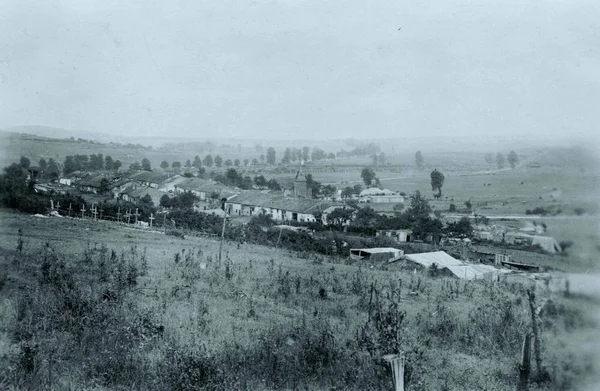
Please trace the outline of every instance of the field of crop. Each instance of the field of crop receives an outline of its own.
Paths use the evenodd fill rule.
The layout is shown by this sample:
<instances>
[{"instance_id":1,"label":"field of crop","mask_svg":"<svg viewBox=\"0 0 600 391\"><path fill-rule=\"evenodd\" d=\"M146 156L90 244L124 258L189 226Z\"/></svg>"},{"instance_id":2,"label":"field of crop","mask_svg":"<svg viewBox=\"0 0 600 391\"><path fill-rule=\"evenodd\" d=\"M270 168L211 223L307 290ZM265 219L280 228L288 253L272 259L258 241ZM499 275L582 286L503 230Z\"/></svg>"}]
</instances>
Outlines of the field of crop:
<instances>
[{"instance_id":1,"label":"field of crop","mask_svg":"<svg viewBox=\"0 0 600 391\"><path fill-rule=\"evenodd\" d=\"M406 352L407 390L475 389L499 390L514 389L521 342L532 324L523 288L486 282L466 282L409 273L379 264L361 265L341 259L225 241L222 261L218 260L219 241L200 238L181 239L157 233L131 229L106 222L42 218L0 211L0 267L4 274L0 296L0 384L3 388L24 389L199 389L392 389L391 372L380 356L387 353ZM530 389L590 390L599 379L598 348L589 345L598 339L599 303L585 297L538 291L536 301L544 308L541 314L543 375L538 377ZM58 319L49 312L63 296L53 296L52 285L80 293L90 301L98 290L98 305L104 312L98 314L95 306L69 307ZM116 284L124 268L138 274L127 274L131 289ZM59 283L74 269L74 286ZM80 326L58 330L65 320ZM123 300L109 299L121 291Z\"/></svg>"}]
</instances>

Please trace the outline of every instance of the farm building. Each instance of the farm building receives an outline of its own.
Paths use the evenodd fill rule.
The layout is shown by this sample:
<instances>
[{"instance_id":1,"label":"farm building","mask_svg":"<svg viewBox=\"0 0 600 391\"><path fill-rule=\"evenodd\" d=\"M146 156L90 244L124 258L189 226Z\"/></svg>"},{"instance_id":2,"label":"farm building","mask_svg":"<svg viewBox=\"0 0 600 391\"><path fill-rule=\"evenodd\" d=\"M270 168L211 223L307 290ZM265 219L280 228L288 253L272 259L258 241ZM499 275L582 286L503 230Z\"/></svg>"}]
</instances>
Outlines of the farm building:
<instances>
[{"instance_id":1,"label":"farm building","mask_svg":"<svg viewBox=\"0 0 600 391\"><path fill-rule=\"evenodd\" d=\"M428 268L435 263L440 269L444 268L448 266L462 266L463 262L454 258L443 251L434 252L411 254L403 256L407 266L415 266L419 268Z\"/></svg>"},{"instance_id":2,"label":"farm building","mask_svg":"<svg viewBox=\"0 0 600 391\"><path fill-rule=\"evenodd\" d=\"M90 175L88 172L82 171L77 171L70 173L63 176L59 179L59 183L64 185L71 186L77 181L86 177Z\"/></svg>"},{"instance_id":3,"label":"farm building","mask_svg":"<svg viewBox=\"0 0 600 391\"><path fill-rule=\"evenodd\" d=\"M141 186L149 187L151 188L158 189L160 185L170 178L172 175L167 173L155 171L144 171L130 176L129 178L131 182L135 182Z\"/></svg>"},{"instance_id":4,"label":"farm building","mask_svg":"<svg viewBox=\"0 0 600 391\"><path fill-rule=\"evenodd\" d=\"M454 276L463 279L470 280L475 279L479 279L496 280L500 273L509 271L498 269L492 266L479 264L464 264L462 265L454 265L446 266L446 269Z\"/></svg>"},{"instance_id":5,"label":"farm building","mask_svg":"<svg viewBox=\"0 0 600 391\"><path fill-rule=\"evenodd\" d=\"M205 214L217 216L223 218L228 218L229 216L223 210L219 208L211 209L204 209L196 207L193 207L194 211Z\"/></svg>"},{"instance_id":6,"label":"farm building","mask_svg":"<svg viewBox=\"0 0 600 391\"><path fill-rule=\"evenodd\" d=\"M399 259L403 255L404 251L399 249L388 247L383 248L376 248L354 249L350 249L350 257L353 259L362 260L379 261L383 261L390 262Z\"/></svg>"},{"instance_id":7,"label":"farm building","mask_svg":"<svg viewBox=\"0 0 600 391\"><path fill-rule=\"evenodd\" d=\"M233 216L252 216L260 214L265 214L278 221L317 222L317 216L322 216L322 213L329 209L333 206L331 202L322 200L288 197L280 193L278 194L262 191L246 191L231 198L225 202L225 211Z\"/></svg>"},{"instance_id":8,"label":"farm building","mask_svg":"<svg viewBox=\"0 0 600 391\"><path fill-rule=\"evenodd\" d=\"M429 268L435 263L442 275L450 276L468 280L477 279L482 279L497 280L499 275L510 272L506 269L500 269L489 265L466 263L456 259L442 251L435 252L414 254L408 254L403 257L404 267L423 270Z\"/></svg>"},{"instance_id":9,"label":"farm building","mask_svg":"<svg viewBox=\"0 0 600 391\"><path fill-rule=\"evenodd\" d=\"M552 253L560 252L561 248L558 242L553 237L536 235L532 235L519 232L508 232L505 236L506 243L511 244L527 244L535 246L537 245L547 252Z\"/></svg>"},{"instance_id":10,"label":"farm building","mask_svg":"<svg viewBox=\"0 0 600 391\"><path fill-rule=\"evenodd\" d=\"M412 230L408 229L399 229L395 230L376 230L376 237L389 237L394 239L401 243L410 242L412 239Z\"/></svg>"},{"instance_id":11,"label":"farm building","mask_svg":"<svg viewBox=\"0 0 600 391\"><path fill-rule=\"evenodd\" d=\"M210 200L214 195L218 195L219 199L223 200L223 199L227 200L239 193L238 191L219 184L213 181L196 178L185 178L188 179L174 185L175 193L179 194L188 191L194 194L202 201Z\"/></svg>"},{"instance_id":12,"label":"farm building","mask_svg":"<svg viewBox=\"0 0 600 391\"><path fill-rule=\"evenodd\" d=\"M126 201L131 202L135 202L139 200L146 195L150 196L154 205L157 206L160 204L160 199L165 193L158 190L156 188L150 187L129 186L122 190L119 194L120 198Z\"/></svg>"},{"instance_id":13,"label":"farm building","mask_svg":"<svg viewBox=\"0 0 600 391\"><path fill-rule=\"evenodd\" d=\"M404 197L398 193L387 189L381 189L372 187L362 191L359 195L359 202L362 203L395 203L395 204L404 202Z\"/></svg>"}]
</instances>

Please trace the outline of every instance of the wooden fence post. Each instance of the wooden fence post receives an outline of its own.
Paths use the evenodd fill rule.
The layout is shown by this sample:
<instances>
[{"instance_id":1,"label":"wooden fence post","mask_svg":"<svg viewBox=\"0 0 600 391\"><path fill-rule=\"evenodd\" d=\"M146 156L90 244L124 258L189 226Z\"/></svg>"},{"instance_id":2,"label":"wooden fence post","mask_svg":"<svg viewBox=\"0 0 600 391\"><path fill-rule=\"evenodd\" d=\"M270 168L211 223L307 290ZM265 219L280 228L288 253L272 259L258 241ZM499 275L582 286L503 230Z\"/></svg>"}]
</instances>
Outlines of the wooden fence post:
<instances>
[{"instance_id":1,"label":"wooden fence post","mask_svg":"<svg viewBox=\"0 0 600 391\"><path fill-rule=\"evenodd\" d=\"M517 387L517 391L528 391L528 381L531 367L530 363L531 359L531 334L527 333L524 337L522 349L522 355L521 362L519 368L519 375Z\"/></svg>"},{"instance_id":2,"label":"wooden fence post","mask_svg":"<svg viewBox=\"0 0 600 391\"><path fill-rule=\"evenodd\" d=\"M395 387L395 391L404 391L404 375L405 357L403 353L399 354L391 354L383 356L384 360L390 363L392 370L394 383Z\"/></svg>"}]
</instances>

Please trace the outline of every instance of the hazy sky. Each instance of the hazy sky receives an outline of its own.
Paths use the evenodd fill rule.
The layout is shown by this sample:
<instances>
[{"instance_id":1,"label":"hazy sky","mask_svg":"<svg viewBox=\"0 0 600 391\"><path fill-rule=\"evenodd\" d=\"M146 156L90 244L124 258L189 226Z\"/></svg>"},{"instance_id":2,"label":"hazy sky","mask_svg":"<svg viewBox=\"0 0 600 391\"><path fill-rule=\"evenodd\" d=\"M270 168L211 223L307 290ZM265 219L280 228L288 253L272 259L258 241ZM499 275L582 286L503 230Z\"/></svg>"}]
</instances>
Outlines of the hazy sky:
<instances>
[{"instance_id":1,"label":"hazy sky","mask_svg":"<svg viewBox=\"0 0 600 391\"><path fill-rule=\"evenodd\" d=\"M405 0L347 1L261 0L98 1L78 0L1 0L0 5L0 126L42 125L115 134L273 138L401 137L405 135L468 134L476 133L557 137L600 134L600 0L519 0L515 1Z\"/></svg>"}]
</instances>

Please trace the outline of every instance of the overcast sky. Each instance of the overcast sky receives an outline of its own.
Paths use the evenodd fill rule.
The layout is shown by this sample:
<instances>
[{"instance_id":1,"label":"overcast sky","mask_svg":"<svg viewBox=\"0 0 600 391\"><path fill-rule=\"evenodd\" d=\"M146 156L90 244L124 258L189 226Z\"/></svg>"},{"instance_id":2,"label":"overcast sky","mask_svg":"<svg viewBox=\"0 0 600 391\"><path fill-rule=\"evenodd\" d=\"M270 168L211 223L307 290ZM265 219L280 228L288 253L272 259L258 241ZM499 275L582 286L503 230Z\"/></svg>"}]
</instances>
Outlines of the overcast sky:
<instances>
[{"instance_id":1,"label":"overcast sky","mask_svg":"<svg viewBox=\"0 0 600 391\"><path fill-rule=\"evenodd\" d=\"M406 135L477 134L535 135L541 137L590 136L600 132L600 0L518 0L514 1L406 0L349 1L259 0L194 0L60 1L4 0L0 2L0 126L41 125L115 134L263 138L291 138L402 137Z\"/></svg>"}]
</instances>

